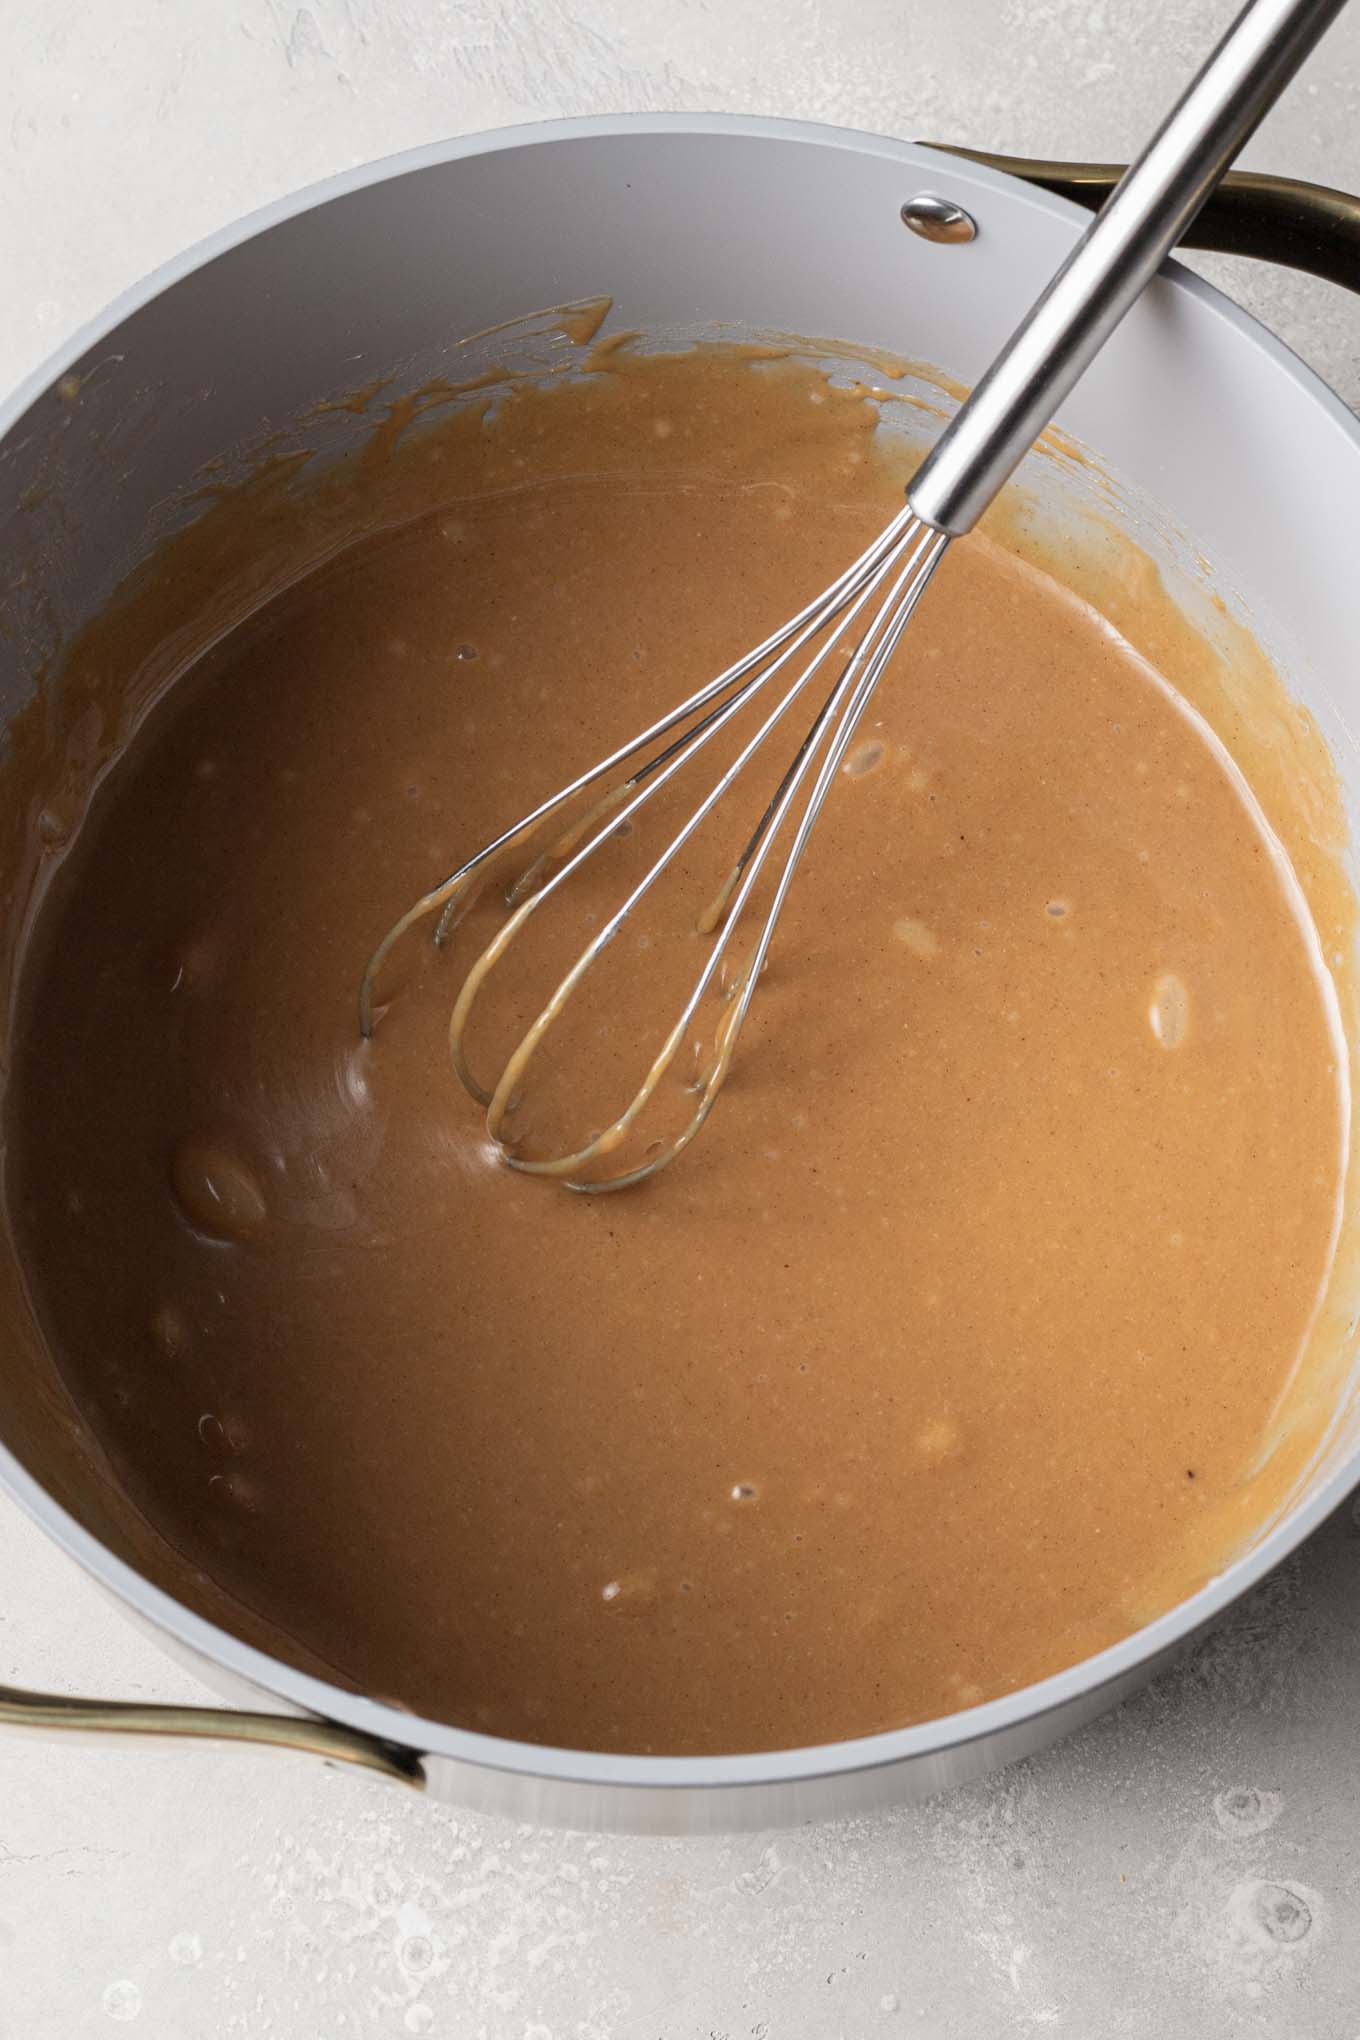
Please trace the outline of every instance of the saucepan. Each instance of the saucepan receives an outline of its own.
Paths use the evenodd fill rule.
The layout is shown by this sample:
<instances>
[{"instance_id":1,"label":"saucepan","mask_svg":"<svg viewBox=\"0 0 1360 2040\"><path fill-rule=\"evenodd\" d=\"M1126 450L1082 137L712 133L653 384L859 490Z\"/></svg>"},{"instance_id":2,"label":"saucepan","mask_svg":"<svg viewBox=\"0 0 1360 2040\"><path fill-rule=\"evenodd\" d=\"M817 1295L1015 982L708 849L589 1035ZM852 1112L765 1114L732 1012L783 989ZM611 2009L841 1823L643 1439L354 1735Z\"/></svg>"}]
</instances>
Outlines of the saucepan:
<instances>
[{"instance_id":1,"label":"saucepan","mask_svg":"<svg viewBox=\"0 0 1360 2040\"><path fill-rule=\"evenodd\" d=\"M120 300L0 408L0 716L27 703L68 637L166 531L199 513L203 475L372 376L436 370L455 340L551 304L609 292L622 323L642 331L825 334L932 363L963 384L977 377L1117 174L1109 167L988 161L831 128L741 119L651 116L526 127L430 147L334 179L211 238ZM790 1824L927 1794L1034 1751L1126 1696L1287 1555L1360 1482L1360 1405L1338 1373L1331 1431L1292 1507L1210 1585L1119 1644L1025 1690L935 1721L836 1745L735 1756L651 1758L529 1746L429 1721L321 1678L249 1637L140 1532L40 1351L12 1254L0 1252L0 1484L48 1534L239 1709L156 1708L0 1690L0 1720L17 1729L206 1737L291 1747L460 1803L563 1826L677 1832ZM1353 817L1360 810L1360 572L1360 427L1341 402L1248 315L1171 263L1065 405L1059 423L1250 599L1251 623L1330 745ZM1273 257L1360 288L1360 201L1276 179L1235 178L1200 219L1196 243ZM333 440L369 427L339 405L324 413Z\"/></svg>"}]
</instances>

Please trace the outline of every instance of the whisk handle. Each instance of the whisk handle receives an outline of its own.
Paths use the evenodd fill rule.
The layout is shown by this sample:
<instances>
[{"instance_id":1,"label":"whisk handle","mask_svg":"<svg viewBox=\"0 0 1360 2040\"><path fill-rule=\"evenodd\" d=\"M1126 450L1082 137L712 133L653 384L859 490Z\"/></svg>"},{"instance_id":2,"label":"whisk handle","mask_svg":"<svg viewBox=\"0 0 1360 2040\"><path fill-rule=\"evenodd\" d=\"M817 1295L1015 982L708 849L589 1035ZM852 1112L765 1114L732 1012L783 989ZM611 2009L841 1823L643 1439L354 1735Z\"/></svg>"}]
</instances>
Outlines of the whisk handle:
<instances>
[{"instance_id":1,"label":"whisk handle","mask_svg":"<svg viewBox=\"0 0 1360 2040\"><path fill-rule=\"evenodd\" d=\"M943 433L907 490L910 507L923 522L954 536L973 527L1214 189L1230 163L1344 5L1346 0L1250 0Z\"/></svg>"}]
</instances>

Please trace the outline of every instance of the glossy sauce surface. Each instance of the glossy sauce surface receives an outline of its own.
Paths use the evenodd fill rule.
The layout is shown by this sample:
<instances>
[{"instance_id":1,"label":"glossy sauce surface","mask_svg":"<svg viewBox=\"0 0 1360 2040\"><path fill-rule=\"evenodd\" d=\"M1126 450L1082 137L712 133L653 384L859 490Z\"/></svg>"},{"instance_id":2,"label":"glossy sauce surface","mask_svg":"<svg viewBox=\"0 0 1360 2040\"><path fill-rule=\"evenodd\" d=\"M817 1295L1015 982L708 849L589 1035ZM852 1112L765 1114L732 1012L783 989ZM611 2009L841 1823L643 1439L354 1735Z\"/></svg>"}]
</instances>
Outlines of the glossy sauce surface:
<instances>
[{"instance_id":1,"label":"glossy sauce surface","mask_svg":"<svg viewBox=\"0 0 1360 2040\"><path fill-rule=\"evenodd\" d=\"M723 355L630 360L578 386L529 389L428 431L417 488L385 506L383 528L287 590L193 665L127 745L67 848L30 941L9 1109L8 1191L38 1307L68 1382L140 1509L188 1561L346 1680L426 1714L518 1737L626 1751L732 1751L836 1740L930 1716L1018 1687L1123 1635L1207 1578L1276 1499L1258 1463L1326 1278L1344 1153L1336 1037L1301 899L1225 753L1092 612L986 538L952 550L827 804L728 1089L696 1150L645 1190L590 1200L506 1171L446 1063L456 961L413 948L370 1044L356 1038L355 985L383 927L489 834L799 607L898 507L901 477L875 449L873 407L806 370ZM665 1014L648 959L625 950L611 989L609 1056L651 1050Z\"/></svg>"}]
</instances>

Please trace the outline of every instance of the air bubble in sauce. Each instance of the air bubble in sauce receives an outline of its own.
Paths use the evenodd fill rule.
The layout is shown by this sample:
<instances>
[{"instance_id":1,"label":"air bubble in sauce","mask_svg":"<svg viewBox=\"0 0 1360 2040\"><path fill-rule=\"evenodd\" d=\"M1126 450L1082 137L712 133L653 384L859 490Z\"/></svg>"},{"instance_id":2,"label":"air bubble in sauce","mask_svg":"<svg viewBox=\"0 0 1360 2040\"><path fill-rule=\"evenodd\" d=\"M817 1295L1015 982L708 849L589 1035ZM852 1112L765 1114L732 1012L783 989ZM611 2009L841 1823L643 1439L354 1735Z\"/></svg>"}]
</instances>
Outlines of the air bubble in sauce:
<instances>
[{"instance_id":1,"label":"air bubble in sauce","mask_svg":"<svg viewBox=\"0 0 1360 2040\"><path fill-rule=\"evenodd\" d=\"M867 739L854 745L845 757L841 769L846 776L855 777L867 776L879 767L885 759L887 747L883 741L876 739Z\"/></svg>"},{"instance_id":2,"label":"air bubble in sauce","mask_svg":"<svg viewBox=\"0 0 1360 2040\"><path fill-rule=\"evenodd\" d=\"M171 1182L174 1194L186 1217L197 1230L222 1241L242 1243L256 1236L264 1225L267 1212L263 1192L251 1167L223 1143L191 1139L180 1144L171 1161Z\"/></svg>"},{"instance_id":3,"label":"air bubble in sauce","mask_svg":"<svg viewBox=\"0 0 1360 2040\"><path fill-rule=\"evenodd\" d=\"M1180 1047L1186 1038L1190 1023L1190 996L1184 981L1177 974L1168 972L1159 976L1154 985L1148 1011L1148 1020L1155 1038L1164 1049L1171 1050Z\"/></svg>"}]
</instances>

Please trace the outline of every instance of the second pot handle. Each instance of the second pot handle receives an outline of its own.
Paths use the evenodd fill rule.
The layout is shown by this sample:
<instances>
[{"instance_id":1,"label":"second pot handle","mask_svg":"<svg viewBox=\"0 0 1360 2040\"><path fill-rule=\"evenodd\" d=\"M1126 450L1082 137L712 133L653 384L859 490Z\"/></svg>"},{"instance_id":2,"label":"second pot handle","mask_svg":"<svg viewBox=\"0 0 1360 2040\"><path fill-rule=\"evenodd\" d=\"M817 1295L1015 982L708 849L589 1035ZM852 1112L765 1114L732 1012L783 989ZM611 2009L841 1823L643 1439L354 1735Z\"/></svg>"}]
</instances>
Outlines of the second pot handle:
<instances>
[{"instance_id":1,"label":"second pot handle","mask_svg":"<svg viewBox=\"0 0 1360 2040\"><path fill-rule=\"evenodd\" d=\"M1297 179L1234 170L1222 179L1178 244L1183 247L1256 258L1312 274L1360 293L1360 197ZM1124 165L1016 157L934 142L920 145L1006 173L1097 211L1124 173Z\"/></svg>"},{"instance_id":2,"label":"second pot handle","mask_svg":"<svg viewBox=\"0 0 1360 2040\"><path fill-rule=\"evenodd\" d=\"M215 1708L109 1701L36 1693L0 1686L0 1729L30 1729L42 1734L65 1733L174 1738L255 1744L318 1756L334 1764L353 1766L420 1790L425 1784L424 1770L416 1754L356 1730L310 1716L280 1716Z\"/></svg>"}]
</instances>

